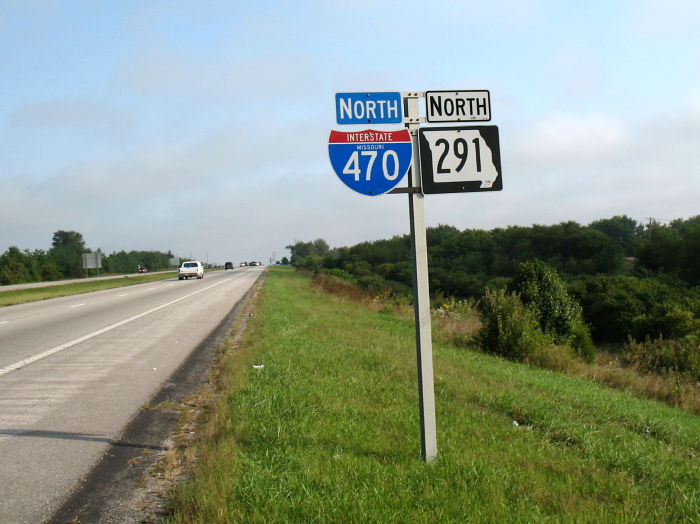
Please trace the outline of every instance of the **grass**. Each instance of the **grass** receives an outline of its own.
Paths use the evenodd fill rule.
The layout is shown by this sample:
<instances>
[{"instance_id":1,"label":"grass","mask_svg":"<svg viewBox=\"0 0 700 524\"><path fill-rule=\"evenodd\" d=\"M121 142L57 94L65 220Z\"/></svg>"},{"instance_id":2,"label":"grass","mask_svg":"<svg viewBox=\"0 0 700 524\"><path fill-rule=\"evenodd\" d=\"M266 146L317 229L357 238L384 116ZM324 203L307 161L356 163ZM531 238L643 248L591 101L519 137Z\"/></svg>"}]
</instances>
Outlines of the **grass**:
<instances>
[{"instance_id":1,"label":"grass","mask_svg":"<svg viewBox=\"0 0 700 524\"><path fill-rule=\"evenodd\" d=\"M28 289L4 291L0 290L0 306L6 306L72 295L87 293L101 290L121 287L171 278L176 274L173 272L135 276L127 278L118 278L106 280L92 281L68 284L29 288Z\"/></svg>"},{"instance_id":2,"label":"grass","mask_svg":"<svg viewBox=\"0 0 700 524\"><path fill-rule=\"evenodd\" d=\"M693 413L610 389L588 380L569 377L438 342L434 346L439 458L429 466L421 462L413 321L384 311L372 311L356 302L332 296L312 287L308 276L275 267L270 272L249 329L239 348L226 356L220 377L226 389L193 451L198 465L195 478L174 489L171 522L687 522L700 521L700 420Z\"/></svg>"},{"instance_id":3,"label":"grass","mask_svg":"<svg viewBox=\"0 0 700 524\"><path fill-rule=\"evenodd\" d=\"M589 364L576 357L573 352L559 346L554 345L544 348L529 360L529 364L571 376L592 380L613 388L629 392L642 398L659 400L671 405L692 411L695 415L700 415L700 382L687 375L676 373L652 373L621 363L620 348L599 349L594 362ZM474 302L452 300L433 311L433 339L451 345L467 348L473 348L473 339L480 326L480 316ZM393 308L398 314L408 315L413 313L405 308Z\"/></svg>"},{"instance_id":4,"label":"grass","mask_svg":"<svg viewBox=\"0 0 700 524\"><path fill-rule=\"evenodd\" d=\"M660 400L672 406L680 407L700 415L700 382L685 374L671 373L652 373L624 364L621 360L621 347L598 348L595 362L590 364L577 357L573 352L555 345L545 348L529 359L528 364L571 376L592 380L613 388L629 392L642 398ZM468 349L474 349L474 336L482 325L476 301L445 298L435 301L432 313L433 341ZM375 296L344 281L321 273L314 277L314 286L327 292L353 300L365 302L368 308L375 311L389 311L407 318L413 319L413 311L406 297L387 295Z\"/></svg>"}]
</instances>

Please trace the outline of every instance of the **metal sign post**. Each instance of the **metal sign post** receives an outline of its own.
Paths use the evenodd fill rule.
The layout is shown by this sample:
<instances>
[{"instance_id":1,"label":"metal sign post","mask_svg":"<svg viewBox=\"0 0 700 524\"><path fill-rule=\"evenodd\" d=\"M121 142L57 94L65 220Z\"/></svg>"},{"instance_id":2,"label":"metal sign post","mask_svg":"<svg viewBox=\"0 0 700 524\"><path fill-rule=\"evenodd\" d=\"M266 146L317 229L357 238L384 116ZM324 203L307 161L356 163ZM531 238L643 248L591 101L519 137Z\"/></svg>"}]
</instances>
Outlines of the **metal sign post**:
<instances>
[{"instance_id":1,"label":"metal sign post","mask_svg":"<svg viewBox=\"0 0 700 524\"><path fill-rule=\"evenodd\" d=\"M421 457L426 462L431 462L437 458L437 442L431 328L430 303L428 273L427 244L423 193L419 191L408 193L411 240L413 263L413 294L415 322L421 434ZM408 93L404 95L407 126L411 135L413 143L413 159L409 177L409 188L421 188L421 183L418 138L418 130L420 126L418 93Z\"/></svg>"}]
</instances>

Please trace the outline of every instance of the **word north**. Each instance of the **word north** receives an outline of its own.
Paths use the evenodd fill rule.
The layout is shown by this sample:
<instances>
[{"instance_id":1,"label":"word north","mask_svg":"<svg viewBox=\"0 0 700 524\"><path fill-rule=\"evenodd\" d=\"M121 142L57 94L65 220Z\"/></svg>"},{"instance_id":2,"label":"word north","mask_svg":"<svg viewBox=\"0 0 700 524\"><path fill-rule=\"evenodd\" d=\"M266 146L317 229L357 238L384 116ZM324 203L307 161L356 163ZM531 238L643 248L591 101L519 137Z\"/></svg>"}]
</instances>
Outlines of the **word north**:
<instances>
[{"instance_id":1,"label":"word north","mask_svg":"<svg viewBox=\"0 0 700 524\"><path fill-rule=\"evenodd\" d=\"M491 119L490 110L490 96L488 90L480 91L438 91L426 92L426 121L431 122L442 122L487 121Z\"/></svg>"},{"instance_id":2,"label":"word north","mask_svg":"<svg viewBox=\"0 0 700 524\"><path fill-rule=\"evenodd\" d=\"M402 100L400 92L376 92L372 93L336 93L336 116L338 124L392 123L399 123L403 122L402 107Z\"/></svg>"}]
</instances>

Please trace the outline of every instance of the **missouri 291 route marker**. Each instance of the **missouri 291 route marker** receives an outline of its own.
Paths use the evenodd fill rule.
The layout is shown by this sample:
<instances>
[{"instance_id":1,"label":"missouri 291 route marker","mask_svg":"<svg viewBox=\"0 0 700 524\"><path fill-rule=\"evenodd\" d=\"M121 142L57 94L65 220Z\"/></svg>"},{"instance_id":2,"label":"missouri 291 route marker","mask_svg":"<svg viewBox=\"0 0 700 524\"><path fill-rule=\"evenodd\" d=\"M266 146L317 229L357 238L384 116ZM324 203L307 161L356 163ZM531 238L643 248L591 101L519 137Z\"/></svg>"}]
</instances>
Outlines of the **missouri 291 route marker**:
<instances>
[{"instance_id":1,"label":"missouri 291 route marker","mask_svg":"<svg viewBox=\"0 0 700 524\"><path fill-rule=\"evenodd\" d=\"M498 191L502 189L499 137L497 126L464 126L460 127L427 127L419 130L419 149L421 165L422 193L427 194L462 192Z\"/></svg>"}]
</instances>

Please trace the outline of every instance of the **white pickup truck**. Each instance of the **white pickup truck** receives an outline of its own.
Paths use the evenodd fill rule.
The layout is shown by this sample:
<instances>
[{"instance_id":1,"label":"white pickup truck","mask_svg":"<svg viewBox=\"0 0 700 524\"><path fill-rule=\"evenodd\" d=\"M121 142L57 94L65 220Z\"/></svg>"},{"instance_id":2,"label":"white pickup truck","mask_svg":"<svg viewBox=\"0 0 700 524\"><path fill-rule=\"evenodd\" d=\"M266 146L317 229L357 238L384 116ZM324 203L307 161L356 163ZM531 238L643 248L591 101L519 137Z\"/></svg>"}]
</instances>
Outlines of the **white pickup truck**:
<instances>
[{"instance_id":1,"label":"white pickup truck","mask_svg":"<svg viewBox=\"0 0 700 524\"><path fill-rule=\"evenodd\" d=\"M178 280L188 279L191 277L195 277L201 280L204 276L204 270L201 262L197 261L187 261L182 263L181 267L178 270Z\"/></svg>"}]
</instances>

